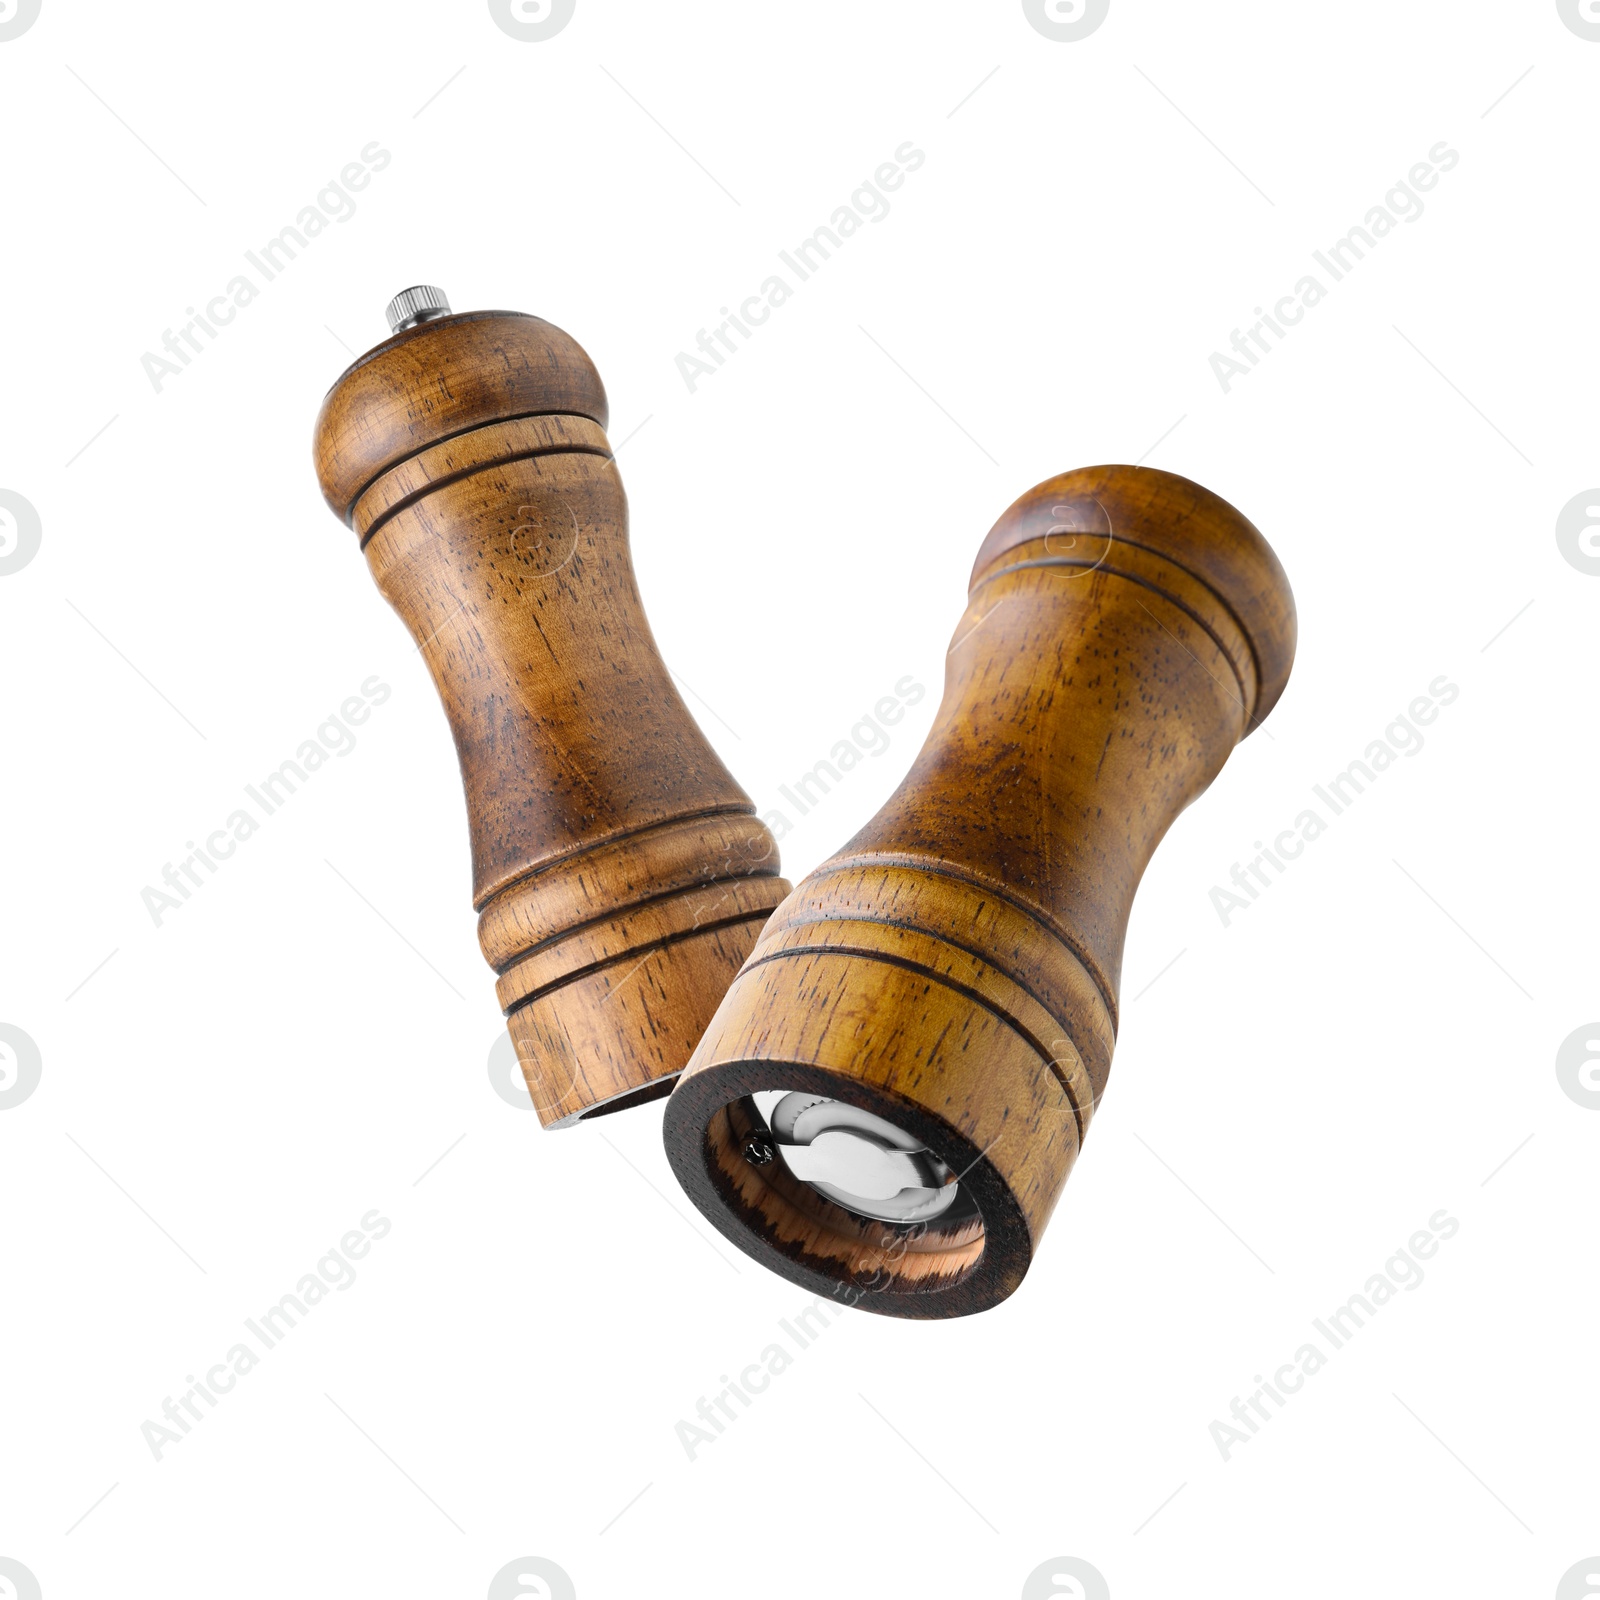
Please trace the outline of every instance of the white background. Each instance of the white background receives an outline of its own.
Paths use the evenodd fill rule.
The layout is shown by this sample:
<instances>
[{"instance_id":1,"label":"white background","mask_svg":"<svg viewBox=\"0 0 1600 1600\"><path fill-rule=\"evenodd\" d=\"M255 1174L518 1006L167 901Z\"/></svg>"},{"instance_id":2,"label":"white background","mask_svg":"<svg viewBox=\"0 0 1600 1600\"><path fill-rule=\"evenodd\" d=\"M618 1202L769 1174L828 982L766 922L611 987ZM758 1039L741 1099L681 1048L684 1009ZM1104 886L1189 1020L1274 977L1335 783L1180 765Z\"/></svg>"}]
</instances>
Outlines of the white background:
<instances>
[{"instance_id":1,"label":"white background","mask_svg":"<svg viewBox=\"0 0 1600 1600\"><path fill-rule=\"evenodd\" d=\"M1558 1045L1595 1016L1593 639L1600 581L1561 559L1558 511L1600 478L1596 459L1594 113L1600 54L1547 3L1328 7L1117 0L1092 38L1052 43L1013 4L821 7L580 2L559 37L518 43L479 4L129 7L46 0L36 25L0 47L7 362L0 392L0 483L38 508L41 551L0 583L6 816L0 1018L38 1043L41 1085L0 1119L0 1550L61 1596L478 1595L519 1555L559 1562L581 1595L1013 1595L1052 1556L1091 1561L1116 1596L1552 1595L1567 1569L1599 1551L1594 1222L1600 1114L1561 1092ZM935 691L781 846L795 880L839 846L888 796L928 727L976 545L1011 499L1060 469L1136 459L1202 480L1254 519L1282 557L1300 606L1301 652L1283 702L1160 847L1132 916L1112 1087L1028 1280L996 1311L936 1325L847 1313L693 1462L673 1431L808 1298L723 1242L676 1189L660 1146L660 1104L555 1136L493 1093L484 1063L501 1023L473 932L463 795L444 719L420 659L316 489L308 447L320 397L411 282L442 284L457 307L531 310L573 333L605 377L650 622L707 735L764 810L908 672ZM139 895L374 673L394 694L316 778L158 929ZM927 162L726 366L691 395L673 361L908 139ZM1268 893L1224 928L1207 895L1443 673L1461 696ZM328 1299L158 1463L140 1430L374 1207L393 1228ZM1460 164L1228 395L1207 361L1443 140ZM393 162L159 395L139 362L374 139ZM1460 1232L1229 1462L1207 1431L1443 1207Z\"/></svg>"}]
</instances>

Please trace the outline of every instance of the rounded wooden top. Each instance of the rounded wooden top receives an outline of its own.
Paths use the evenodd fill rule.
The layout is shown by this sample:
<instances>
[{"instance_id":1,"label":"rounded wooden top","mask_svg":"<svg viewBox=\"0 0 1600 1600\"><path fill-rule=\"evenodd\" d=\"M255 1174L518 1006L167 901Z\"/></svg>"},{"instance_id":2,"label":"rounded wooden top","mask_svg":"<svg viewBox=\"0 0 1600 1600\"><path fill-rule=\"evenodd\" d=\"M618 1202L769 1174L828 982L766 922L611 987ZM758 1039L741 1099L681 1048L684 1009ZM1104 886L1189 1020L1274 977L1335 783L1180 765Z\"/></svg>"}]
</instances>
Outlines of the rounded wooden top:
<instances>
[{"instance_id":1,"label":"rounded wooden top","mask_svg":"<svg viewBox=\"0 0 1600 1600\"><path fill-rule=\"evenodd\" d=\"M977 554L969 587L974 588L1006 563L1004 558L1019 546L1038 540L1070 547L1074 533L1102 536L1113 549L1117 540L1144 547L1204 582L1228 608L1251 645L1260 688L1247 725L1252 728L1270 712L1286 685L1296 650L1297 626L1293 596L1282 565L1260 531L1228 502L1192 480L1159 470L1122 465L1107 465L1072 470L1040 483L1020 497L997 521Z\"/></svg>"},{"instance_id":2,"label":"rounded wooden top","mask_svg":"<svg viewBox=\"0 0 1600 1600\"><path fill-rule=\"evenodd\" d=\"M536 317L510 311L481 311L432 319L396 334L361 357L344 372L325 398L315 428L314 461L325 500L346 521L355 501L378 476L406 458L453 435L510 418L555 414L586 416L603 428L608 424L608 404L602 381L587 353L566 332Z\"/></svg>"}]
</instances>

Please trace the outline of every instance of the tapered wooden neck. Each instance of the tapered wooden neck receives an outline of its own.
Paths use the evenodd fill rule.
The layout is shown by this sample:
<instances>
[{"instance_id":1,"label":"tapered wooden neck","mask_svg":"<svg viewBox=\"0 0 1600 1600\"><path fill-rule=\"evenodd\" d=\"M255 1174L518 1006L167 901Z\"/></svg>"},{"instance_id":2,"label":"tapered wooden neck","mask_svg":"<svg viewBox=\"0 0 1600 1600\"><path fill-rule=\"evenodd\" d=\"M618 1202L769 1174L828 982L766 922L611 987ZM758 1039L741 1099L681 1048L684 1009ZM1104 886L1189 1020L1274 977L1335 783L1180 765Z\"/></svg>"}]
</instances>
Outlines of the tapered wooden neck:
<instances>
[{"instance_id":1,"label":"tapered wooden neck","mask_svg":"<svg viewBox=\"0 0 1600 1600\"><path fill-rule=\"evenodd\" d=\"M1033 488L1002 515L984 541L973 568L968 606L951 636L942 704L926 743L898 791L829 866L899 853L957 871L1014 899L1040 918L1091 971L1113 1017L1128 915L1139 879L1169 825L1213 780L1234 745L1251 731L1281 695L1294 652L1294 616L1286 577L1266 541L1246 519L1212 492L1170 473L1102 466L1066 473Z\"/></svg>"}]
</instances>

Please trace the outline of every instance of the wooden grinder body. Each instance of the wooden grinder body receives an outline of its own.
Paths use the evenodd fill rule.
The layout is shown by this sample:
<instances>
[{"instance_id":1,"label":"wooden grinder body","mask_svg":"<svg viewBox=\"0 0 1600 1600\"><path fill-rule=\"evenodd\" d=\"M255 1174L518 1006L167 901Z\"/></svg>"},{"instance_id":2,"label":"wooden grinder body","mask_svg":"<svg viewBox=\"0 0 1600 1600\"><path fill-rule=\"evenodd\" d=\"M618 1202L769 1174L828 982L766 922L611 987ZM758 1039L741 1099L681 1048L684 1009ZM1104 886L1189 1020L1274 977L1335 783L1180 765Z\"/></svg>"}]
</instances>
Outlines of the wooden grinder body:
<instances>
[{"instance_id":1,"label":"wooden grinder body","mask_svg":"<svg viewBox=\"0 0 1600 1600\"><path fill-rule=\"evenodd\" d=\"M767 924L669 1101L665 1134L676 1175L726 1236L792 1279L874 1311L918 1318L984 1310L1013 1291L1025 1273L1106 1085L1116 1032L1121 955L1134 890L1161 837L1282 693L1294 654L1295 618L1287 577L1260 533L1230 506L1196 484L1163 472L1111 466L1068 473L1035 487L1004 514L982 546L947 660L945 693L930 735L899 789L860 834L798 886ZM918 1137L958 1175L973 1202L943 1222L907 1226L871 1221L836 1206L775 1162L755 1166L741 1154L755 1120L749 1094L782 1088L843 1099Z\"/></svg>"},{"instance_id":2,"label":"wooden grinder body","mask_svg":"<svg viewBox=\"0 0 1600 1600\"><path fill-rule=\"evenodd\" d=\"M466 797L479 936L536 1109L547 1127L666 1093L774 905L787 893L772 836L699 730L660 658L642 606L629 551L626 499L606 435L607 401L597 373L575 340L538 318L493 311L438 318L400 333L355 363L329 393L317 425L315 455L325 499L356 532L377 585L411 630L436 685L455 740Z\"/></svg>"}]
</instances>

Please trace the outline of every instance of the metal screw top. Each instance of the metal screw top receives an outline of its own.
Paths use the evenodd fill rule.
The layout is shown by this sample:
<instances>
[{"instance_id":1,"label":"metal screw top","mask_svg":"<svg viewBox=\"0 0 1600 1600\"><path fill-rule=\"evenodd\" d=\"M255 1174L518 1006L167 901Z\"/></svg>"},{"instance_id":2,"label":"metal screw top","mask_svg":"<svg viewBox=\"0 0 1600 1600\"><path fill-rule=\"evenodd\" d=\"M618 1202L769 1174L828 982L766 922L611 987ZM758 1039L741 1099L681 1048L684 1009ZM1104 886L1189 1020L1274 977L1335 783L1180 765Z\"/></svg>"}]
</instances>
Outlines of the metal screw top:
<instances>
[{"instance_id":1,"label":"metal screw top","mask_svg":"<svg viewBox=\"0 0 1600 1600\"><path fill-rule=\"evenodd\" d=\"M403 290L391 300L386 309L386 317L392 334L415 326L425 321L450 314L449 302L444 292L435 286L419 285Z\"/></svg>"}]
</instances>

